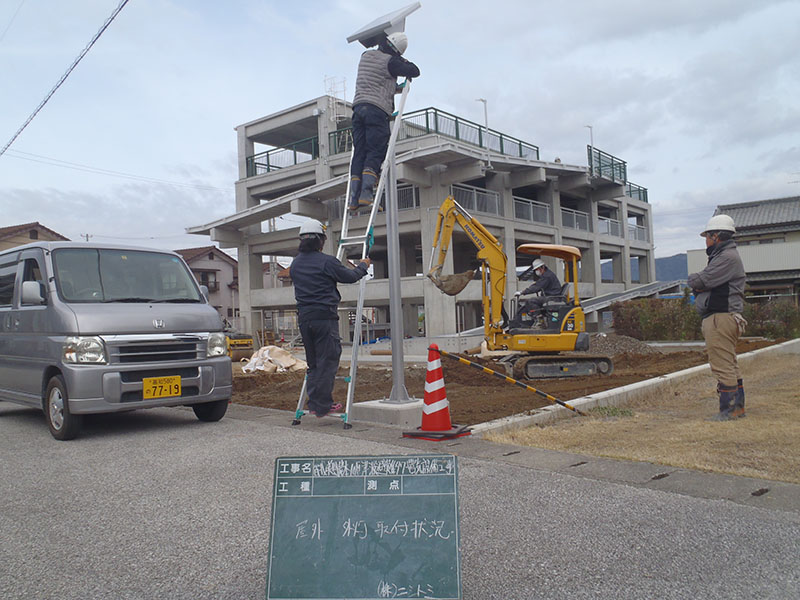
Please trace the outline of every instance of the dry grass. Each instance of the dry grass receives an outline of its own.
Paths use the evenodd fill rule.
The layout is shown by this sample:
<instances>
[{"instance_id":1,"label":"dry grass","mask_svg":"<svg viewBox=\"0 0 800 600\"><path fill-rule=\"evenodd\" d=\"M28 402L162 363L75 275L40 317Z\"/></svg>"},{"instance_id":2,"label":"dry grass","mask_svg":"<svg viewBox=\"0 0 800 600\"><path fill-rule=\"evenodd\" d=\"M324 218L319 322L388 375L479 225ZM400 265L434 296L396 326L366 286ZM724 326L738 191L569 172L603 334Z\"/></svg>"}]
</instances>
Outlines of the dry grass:
<instances>
[{"instance_id":1,"label":"dry grass","mask_svg":"<svg viewBox=\"0 0 800 600\"><path fill-rule=\"evenodd\" d=\"M599 410L590 418L578 417L545 427L533 427L486 437L494 441L612 458L651 462L685 468L796 483L800 483L800 358L796 355L768 355L742 366L745 385L747 417L727 422L711 422L704 420L718 410L715 389L716 382L709 374L676 384L671 391L635 402L621 412L622 416L603 416Z\"/></svg>"}]
</instances>

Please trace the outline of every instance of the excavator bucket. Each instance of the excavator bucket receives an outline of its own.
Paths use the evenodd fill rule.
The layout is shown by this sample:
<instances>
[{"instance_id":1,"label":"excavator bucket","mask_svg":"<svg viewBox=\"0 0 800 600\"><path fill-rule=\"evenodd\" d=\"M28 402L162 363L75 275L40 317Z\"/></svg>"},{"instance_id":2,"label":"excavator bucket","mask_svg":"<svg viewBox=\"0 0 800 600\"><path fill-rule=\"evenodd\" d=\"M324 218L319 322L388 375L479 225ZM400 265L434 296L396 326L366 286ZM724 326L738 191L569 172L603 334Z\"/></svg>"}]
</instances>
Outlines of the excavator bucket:
<instances>
[{"instance_id":1,"label":"excavator bucket","mask_svg":"<svg viewBox=\"0 0 800 600\"><path fill-rule=\"evenodd\" d=\"M476 270L471 270L451 275L439 276L438 273L430 272L428 276L434 284L438 288L444 293L448 295L454 296L461 292L475 276Z\"/></svg>"}]
</instances>

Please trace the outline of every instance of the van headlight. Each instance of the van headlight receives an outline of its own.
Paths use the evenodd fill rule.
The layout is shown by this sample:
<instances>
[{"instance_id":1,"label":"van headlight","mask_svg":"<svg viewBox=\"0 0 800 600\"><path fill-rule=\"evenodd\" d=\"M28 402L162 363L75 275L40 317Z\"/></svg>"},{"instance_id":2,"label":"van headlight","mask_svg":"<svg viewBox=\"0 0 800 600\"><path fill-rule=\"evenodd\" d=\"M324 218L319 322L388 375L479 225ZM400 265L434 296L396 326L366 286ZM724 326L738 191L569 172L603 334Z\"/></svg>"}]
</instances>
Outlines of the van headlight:
<instances>
[{"instance_id":1,"label":"van headlight","mask_svg":"<svg viewBox=\"0 0 800 600\"><path fill-rule=\"evenodd\" d=\"M227 342L225 334L221 332L214 332L209 334L207 346L207 357L213 357L227 355Z\"/></svg>"},{"instance_id":2,"label":"van headlight","mask_svg":"<svg viewBox=\"0 0 800 600\"><path fill-rule=\"evenodd\" d=\"M65 339L62 348L62 352L63 360L68 363L83 364L107 364L107 359L106 354L105 345L102 339L98 337L69 337Z\"/></svg>"}]
</instances>

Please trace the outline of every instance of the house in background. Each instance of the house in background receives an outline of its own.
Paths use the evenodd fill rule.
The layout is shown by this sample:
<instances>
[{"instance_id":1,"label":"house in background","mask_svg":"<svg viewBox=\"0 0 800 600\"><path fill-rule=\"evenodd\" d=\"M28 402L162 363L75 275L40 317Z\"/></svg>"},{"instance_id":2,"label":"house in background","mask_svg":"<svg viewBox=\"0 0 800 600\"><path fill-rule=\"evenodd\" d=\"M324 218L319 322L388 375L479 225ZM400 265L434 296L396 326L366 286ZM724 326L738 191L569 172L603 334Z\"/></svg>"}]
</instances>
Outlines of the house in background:
<instances>
[{"instance_id":1,"label":"house in background","mask_svg":"<svg viewBox=\"0 0 800 600\"><path fill-rule=\"evenodd\" d=\"M30 243L36 241L70 241L68 238L42 225L38 222L24 224L4 227L0 227L0 251Z\"/></svg>"},{"instance_id":2,"label":"house in background","mask_svg":"<svg viewBox=\"0 0 800 600\"><path fill-rule=\"evenodd\" d=\"M183 257L199 284L204 285L209 289L209 303L216 308L220 315L235 327L239 316L238 299L238 261L214 246L174 250Z\"/></svg>"},{"instance_id":3,"label":"house in background","mask_svg":"<svg viewBox=\"0 0 800 600\"><path fill-rule=\"evenodd\" d=\"M736 229L735 240L746 271L747 280L746 295L752 298L790 297L797 305L800 294L800 196L724 205L719 205L714 214L726 214L734 220ZM698 272L706 266L707 258L704 250L689 250L687 254L688 273Z\"/></svg>"}]
</instances>

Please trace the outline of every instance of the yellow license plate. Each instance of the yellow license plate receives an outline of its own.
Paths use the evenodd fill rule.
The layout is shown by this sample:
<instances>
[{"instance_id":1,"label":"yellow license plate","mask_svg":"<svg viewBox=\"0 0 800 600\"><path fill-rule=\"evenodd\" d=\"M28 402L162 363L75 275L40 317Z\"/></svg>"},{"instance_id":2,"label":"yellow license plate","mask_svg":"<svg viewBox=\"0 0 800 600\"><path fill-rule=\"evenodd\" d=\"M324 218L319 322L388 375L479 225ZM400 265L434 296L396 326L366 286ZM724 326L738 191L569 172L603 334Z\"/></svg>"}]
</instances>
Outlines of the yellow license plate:
<instances>
[{"instance_id":1,"label":"yellow license plate","mask_svg":"<svg viewBox=\"0 0 800 600\"><path fill-rule=\"evenodd\" d=\"M150 399L170 397L181 397L181 376L167 376L165 377L143 378L143 399Z\"/></svg>"}]
</instances>

